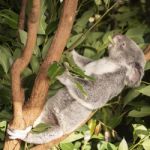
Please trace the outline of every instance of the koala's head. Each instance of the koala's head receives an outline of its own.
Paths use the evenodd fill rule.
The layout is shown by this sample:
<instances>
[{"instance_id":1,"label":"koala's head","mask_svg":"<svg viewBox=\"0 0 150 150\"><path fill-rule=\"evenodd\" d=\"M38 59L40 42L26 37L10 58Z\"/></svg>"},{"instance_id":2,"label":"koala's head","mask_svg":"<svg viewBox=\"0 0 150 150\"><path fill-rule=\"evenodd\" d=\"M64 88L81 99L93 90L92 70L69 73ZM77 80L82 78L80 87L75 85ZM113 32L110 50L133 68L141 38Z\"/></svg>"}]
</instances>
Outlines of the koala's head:
<instances>
[{"instance_id":1,"label":"koala's head","mask_svg":"<svg viewBox=\"0 0 150 150\"><path fill-rule=\"evenodd\" d=\"M111 44L108 47L109 52L109 56L113 59L115 59L119 63L124 65L124 64L126 65L128 70L127 75L127 85L132 86L138 86L142 77L143 77L144 72L145 60L144 55L142 51L138 45L132 40L127 37L127 36L119 34L119 35L114 36L112 40L113 40Z\"/></svg>"}]
</instances>

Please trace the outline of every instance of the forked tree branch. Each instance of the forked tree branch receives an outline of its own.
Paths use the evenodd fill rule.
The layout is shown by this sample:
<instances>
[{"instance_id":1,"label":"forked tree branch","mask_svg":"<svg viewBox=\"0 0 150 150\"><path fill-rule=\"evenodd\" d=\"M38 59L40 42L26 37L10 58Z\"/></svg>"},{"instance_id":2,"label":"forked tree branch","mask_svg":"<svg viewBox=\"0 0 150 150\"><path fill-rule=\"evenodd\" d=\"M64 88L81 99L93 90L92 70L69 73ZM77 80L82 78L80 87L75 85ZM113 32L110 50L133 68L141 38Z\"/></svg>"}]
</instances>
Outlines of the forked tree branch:
<instances>
[{"instance_id":1,"label":"forked tree branch","mask_svg":"<svg viewBox=\"0 0 150 150\"><path fill-rule=\"evenodd\" d=\"M27 103L24 108L24 118L27 126L32 125L34 120L39 116L39 114L43 108L45 101L46 100L49 86L49 80L47 77L47 72L50 65L55 61L59 61L68 39L70 35L76 12L77 4L78 4L78 0L65 0L60 19L57 30L54 37L51 45L48 51L48 53L41 66L34 85L30 99ZM27 117L30 116L30 118Z\"/></svg>"},{"instance_id":2,"label":"forked tree branch","mask_svg":"<svg viewBox=\"0 0 150 150\"><path fill-rule=\"evenodd\" d=\"M11 76L12 84L11 82L12 88L12 93L13 111L13 119L11 125L10 123L10 127L19 129L23 129L25 127L25 123L23 119L22 107L24 102L24 92L21 86L21 74L25 68L26 68L29 63L32 56L33 51L35 46L37 34L38 25L40 13L40 0L33 0L32 8L31 13L29 17L28 24L28 31L26 44L23 50L21 57L17 59L16 60L13 64L11 70ZM15 150L20 149L20 144L16 141L18 140L12 140L6 139L4 146L4 150Z\"/></svg>"},{"instance_id":3,"label":"forked tree branch","mask_svg":"<svg viewBox=\"0 0 150 150\"><path fill-rule=\"evenodd\" d=\"M24 51L22 57L16 60L12 68L12 88L14 111L14 116L13 125L12 123L13 128L24 128L17 125L18 122L24 122L19 118L24 118L26 125L27 126L31 124L32 125L34 121L38 116L42 109L46 99L49 86L49 82L47 76L47 72L50 65L51 64L55 61L59 61L61 57L61 55L69 37L72 27L76 11L78 0L65 0L63 9L59 24L52 43L50 49L49 47L48 53L43 63L40 68L39 72L35 81L30 99L25 105L23 111L23 116L21 115L22 110L23 96L21 86L21 81L20 74L27 65L30 60L31 56L28 55L30 54L32 55L31 51L26 51L29 49L34 48L36 36L31 35L34 40L31 40L30 35L37 32L35 32L35 27L34 30L30 24L30 28L28 31L28 37L26 46ZM14 147L13 148L14 144L11 144L11 140L8 140L5 145L5 150L13 149L18 150L19 148ZM31 15L31 19L32 17L36 18L34 13L32 11ZM37 19L32 22L37 23ZM14 72L17 76L14 77ZM7 145L10 144L11 148ZM34 4L32 10L34 10ZM26 56L30 56L27 59ZM22 64L21 66L18 64ZM26 60L26 62L23 61ZM17 95L14 94L17 93ZM37 27L36 30L37 31Z\"/></svg>"}]
</instances>

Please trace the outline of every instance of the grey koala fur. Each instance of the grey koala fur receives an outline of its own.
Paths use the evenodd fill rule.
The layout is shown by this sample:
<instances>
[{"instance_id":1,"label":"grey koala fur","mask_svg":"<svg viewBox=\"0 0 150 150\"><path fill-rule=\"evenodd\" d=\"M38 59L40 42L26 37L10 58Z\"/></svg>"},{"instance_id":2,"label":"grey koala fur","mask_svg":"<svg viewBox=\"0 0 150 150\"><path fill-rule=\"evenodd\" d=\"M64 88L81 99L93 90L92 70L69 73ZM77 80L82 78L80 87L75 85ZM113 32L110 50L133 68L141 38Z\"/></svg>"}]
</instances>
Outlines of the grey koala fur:
<instances>
[{"instance_id":1,"label":"grey koala fur","mask_svg":"<svg viewBox=\"0 0 150 150\"><path fill-rule=\"evenodd\" d=\"M91 115L96 109L100 108L106 104L109 100L116 96L122 91L125 86L131 87L135 87L139 85L144 73L144 68L145 62L144 55L142 51L133 40L130 39L123 35L117 35L113 37L113 43L109 45L109 56L98 60L93 61L80 55L73 51L72 54L74 61L80 68L84 70L86 75L89 75L95 78L95 81L89 81L78 78L72 76L69 72L65 71L63 75L59 76L58 79L61 83L65 85L65 88L59 90L56 95L48 99L40 115L35 122L33 126L35 126L39 123L49 123L52 127L46 131L41 133L35 134L30 131L31 127L25 130L21 130L7 129L8 135L9 133L9 138L14 139L18 138L29 143L40 144L46 143L50 141L54 140L64 135L71 133L79 127L88 120ZM76 86L76 82L82 84L87 95L84 95Z\"/></svg>"}]
</instances>

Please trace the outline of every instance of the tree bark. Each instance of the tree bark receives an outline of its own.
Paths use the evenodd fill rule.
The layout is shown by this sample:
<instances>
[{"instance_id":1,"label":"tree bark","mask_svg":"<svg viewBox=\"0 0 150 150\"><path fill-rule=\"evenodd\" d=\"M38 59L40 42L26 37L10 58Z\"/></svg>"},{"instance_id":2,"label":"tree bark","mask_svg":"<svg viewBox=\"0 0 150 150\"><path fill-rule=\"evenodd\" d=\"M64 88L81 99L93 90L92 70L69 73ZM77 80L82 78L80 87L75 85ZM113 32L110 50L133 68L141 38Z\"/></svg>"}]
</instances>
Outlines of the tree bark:
<instances>
[{"instance_id":1,"label":"tree bark","mask_svg":"<svg viewBox=\"0 0 150 150\"><path fill-rule=\"evenodd\" d=\"M21 73L28 64L32 55L32 51L34 47L36 39L37 27L37 17L38 19L40 15L36 16L39 12L39 1L41 0L33 0L33 5L32 12L30 15L28 26L28 32L27 43L22 55L22 57L17 59L14 63L12 67L11 75L12 77L12 95L13 99L14 117L12 124L10 126L13 128L22 129L26 126L32 125L34 121L39 115L44 106L48 91L49 85L49 80L47 77L47 72L50 65L55 61L59 61L68 39L71 31L76 11L78 0L65 0L63 8L62 13L58 27L51 45L48 51L48 53L41 66L39 70L39 72L35 81L31 95L30 100L23 106L22 106L24 98L23 90L21 87L21 80L20 75ZM4 150L16 150L20 149L20 143L16 140L12 140L6 139L5 143ZM23 115L22 114L23 111Z\"/></svg>"},{"instance_id":2,"label":"tree bark","mask_svg":"<svg viewBox=\"0 0 150 150\"><path fill-rule=\"evenodd\" d=\"M28 31L26 44L23 50L22 54L20 58L16 59L12 66L11 71L11 78L12 84L11 82L12 88L12 93L13 111L13 119L10 125L11 128L22 129L25 127L25 123L23 117L22 107L24 102L24 92L21 86L21 74L25 68L26 68L29 63L32 56L33 51L35 46L37 34L39 20L40 12L40 0L33 0L33 3L31 13L29 17L28 24ZM15 150L20 149L20 142L19 142L16 140L10 140L7 138L6 138L4 146L4 150Z\"/></svg>"},{"instance_id":3,"label":"tree bark","mask_svg":"<svg viewBox=\"0 0 150 150\"><path fill-rule=\"evenodd\" d=\"M148 46L145 50L145 57L146 61L149 61L150 59L150 45L148 45Z\"/></svg>"},{"instance_id":4,"label":"tree bark","mask_svg":"<svg viewBox=\"0 0 150 150\"><path fill-rule=\"evenodd\" d=\"M19 17L18 28L24 30L25 20L25 12L28 0L22 0L20 12Z\"/></svg>"}]
</instances>

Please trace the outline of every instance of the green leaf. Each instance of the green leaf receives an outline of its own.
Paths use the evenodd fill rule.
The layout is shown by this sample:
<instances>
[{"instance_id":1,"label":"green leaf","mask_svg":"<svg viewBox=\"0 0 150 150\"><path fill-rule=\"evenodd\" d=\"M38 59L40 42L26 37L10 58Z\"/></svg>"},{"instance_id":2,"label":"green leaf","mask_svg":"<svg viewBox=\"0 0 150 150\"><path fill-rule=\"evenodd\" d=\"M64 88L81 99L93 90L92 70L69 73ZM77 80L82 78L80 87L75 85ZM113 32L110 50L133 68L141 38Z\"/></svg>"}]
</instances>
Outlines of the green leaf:
<instances>
[{"instance_id":1,"label":"green leaf","mask_svg":"<svg viewBox=\"0 0 150 150\"><path fill-rule=\"evenodd\" d=\"M14 60L19 57L21 56L21 49L20 48L16 48L14 52L13 53L13 58Z\"/></svg>"},{"instance_id":2,"label":"green leaf","mask_svg":"<svg viewBox=\"0 0 150 150\"><path fill-rule=\"evenodd\" d=\"M0 64L1 64L3 68L5 73L7 73L10 67L11 61L12 61L12 57L10 52L8 48L3 46L0 46L0 57L1 55Z\"/></svg>"},{"instance_id":3,"label":"green leaf","mask_svg":"<svg viewBox=\"0 0 150 150\"><path fill-rule=\"evenodd\" d=\"M117 150L116 146L113 144L109 143L105 141L102 141L97 144L97 149L100 150Z\"/></svg>"},{"instance_id":4,"label":"green leaf","mask_svg":"<svg viewBox=\"0 0 150 150\"><path fill-rule=\"evenodd\" d=\"M21 43L25 45L26 44L27 36L27 32L25 32L25 31L20 29L19 31L19 35L20 37Z\"/></svg>"},{"instance_id":5,"label":"green leaf","mask_svg":"<svg viewBox=\"0 0 150 150\"><path fill-rule=\"evenodd\" d=\"M95 0L95 3L98 7L98 5L102 5L102 0Z\"/></svg>"},{"instance_id":6,"label":"green leaf","mask_svg":"<svg viewBox=\"0 0 150 150\"><path fill-rule=\"evenodd\" d=\"M96 54L97 53L92 50L87 48L85 48L84 52L84 56L89 58L93 58Z\"/></svg>"},{"instance_id":7,"label":"green leaf","mask_svg":"<svg viewBox=\"0 0 150 150\"><path fill-rule=\"evenodd\" d=\"M118 150L128 150L128 145L125 139L123 138L120 144L119 145Z\"/></svg>"},{"instance_id":8,"label":"green leaf","mask_svg":"<svg viewBox=\"0 0 150 150\"><path fill-rule=\"evenodd\" d=\"M14 29L17 29L18 25L18 15L16 13L9 9L5 9L5 10L0 11L0 19L2 20L3 17L3 23L8 25L10 27Z\"/></svg>"},{"instance_id":9,"label":"green leaf","mask_svg":"<svg viewBox=\"0 0 150 150\"><path fill-rule=\"evenodd\" d=\"M74 149L74 145L71 143L60 143L60 146L62 150L73 150Z\"/></svg>"},{"instance_id":10,"label":"green leaf","mask_svg":"<svg viewBox=\"0 0 150 150\"><path fill-rule=\"evenodd\" d=\"M140 93L135 89L131 89L126 95L123 99L124 105L125 106L130 102L136 98L136 97L140 95Z\"/></svg>"},{"instance_id":11,"label":"green leaf","mask_svg":"<svg viewBox=\"0 0 150 150\"><path fill-rule=\"evenodd\" d=\"M37 73L39 68L39 61L37 57L36 56L32 56L31 63L30 61L31 67L34 73Z\"/></svg>"},{"instance_id":12,"label":"green leaf","mask_svg":"<svg viewBox=\"0 0 150 150\"><path fill-rule=\"evenodd\" d=\"M45 33L47 26L45 13L48 6L46 2L46 0L42 0L41 2L41 6L40 9L41 7L40 19L39 23L38 34L43 34L41 35L45 34Z\"/></svg>"},{"instance_id":13,"label":"green leaf","mask_svg":"<svg viewBox=\"0 0 150 150\"><path fill-rule=\"evenodd\" d=\"M53 37L51 37L48 39L47 40L43 47L42 52L42 58L46 58L45 57L50 46L52 41Z\"/></svg>"},{"instance_id":14,"label":"green leaf","mask_svg":"<svg viewBox=\"0 0 150 150\"><path fill-rule=\"evenodd\" d=\"M142 93L142 94L150 97L150 85L139 89L138 88L138 92Z\"/></svg>"},{"instance_id":15,"label":"green leaf","mask_svg":"<svg viewBox=\"0 0 150 150\"><path fill-rule=\"evenodd\" d=\"M146 27L144 26L139 25L138 27L129 28L129 29L126 33L127 36L139 43L144 43L144 41L143 36L146 30Z\"/></svg>"},{"instance_id":16,"label":"green leaf","mask_svg":"<svg viewBox=\"0 0 150 150\"><path fill-rule=\"evenodd\" d=\"M96 127L96 120L92 119L91 118L88 122L88 126L90 130L90 131L91 136L94 132Z\"/></svg>"},{"instance_id":17,"label":"green leaf","mask_svg":"<svg viewBox=\"0 0 150 150\"><path fill-rule=\"evenodd\" d=\"M56 30L58 23L58 21L53 21L55 22L50 22L47 27L46 31L46 35L48 35L52 33Z\"/></svg>"},{"instance_id":18,"label":"green leaf","mask_svg":"<svg viewBox=\"0 0 150 150\"><path fill-rule=\"evenodd\" d=\"M68 137L64 140L60 143L70 143L81 139L85 136L84 135L80 133L76 133L74 132L70 135L68 136L70 137Z\"/></svg>"},{"instance_id":19,"label":"green leaf","mask_svg":"<svg viewBox=\"0 0 150 150\"><path fill-rule=\"evenodd\" d=\"M95 11L95 10L94 6L93 8L88 9L88 11L84 12L82 16L78 19L77 18L76 23L73 28L75 32L76 31L78 33L84 32L83 31L85 28L88 22L90 17L94 15Z\"/></svg>"},{"instance_id":20,"label":"green leaf","mask_svg":"<svg viewBox=\"0 0 150 150\"><path fill-rule=\"evenodd\" d=\"M150 114L150 106L144 106L139 109L141 110L133 110L129 112L128 116L133 117L142 117L149 116Z\"/></svg>"},{"instance_id":21,"label":"green leaf","mask_svg":"<svg viewBox=\"0 0 150 150\"><path fill-rule=\"evenodd\" d=\"M74 35L70 38L69 39L67 43L67 48L70 48L75 42L76 44L76 47L82 43L85 39L85 37L81 32L80 34ZM78 43L76 43L76 42L77 42Z\"/></svg>"},{"instance_id":22,"label":"green leaf","mask_svg":"<svg viewBox=\"0 0 150 150\"><path fill-rule=\"evenodd\" d=\"M22 74L24 78L25 77L30 76L32 74L32 70L28 67L26 68L25 69Z\"/></svg>"},{"instance_id":23,"label":"green leaf","mask_svg":"<svg viewBox=\"0 0 150 150\"><path fill-rule=\"evenodd\" d=\"M149 133L147 129L144 125L138 124L133 124L134 132L132 133L142 139L146 137Z\"/></svg>"},{"instance_id":24,"label":"green leaf","mask_svg":"<svg viewBox=\"0 0 150 150\"><path fill-rule=\"evenodd\" d=\"M1 120L6 120L7 121L11 119L12 115L12 113L11 115L8 111L4 110L2 112L1 110L0 117Z\"/></svg>"},{"instance_id":25,"label":"green leaf","mask_svg":"<svg viewBox=\"0 0 150 150\"><path fill-rule=\"evenodd\" d=\"M64 72L64 68L63 68L56 62L55 62L49 67L48 72L48 76L50 79L52 83L54 83L56 79L57 76L62 74Z\"/></svg>"},{"instance_id":26,"label":"green leaf","mask_svg":"<svg viewBox=\"0 0 150 150\"><path fill-rule=\"evenodd\" d=\"M148 61L145 66L145 71L146 71L150 69L150 61Z\"/></svg>"},{"instance_id":27,"label":"green leaf","mask_svg":"<svg viewBox=\"0 0 150 150\"><path fill-rule=\"evenodd\" d=\"M45 131L51 127L51 125L49 124L42 123L38 124L34 129L33 127L32 132L40 133Z\"/></svg>"},{"instance_id":28,"label":"green leaf","mask_svg":"<svg viewBox=\"0 0 150 150\"><path fill-rule=\"evenodd\" d=\"M145 140L144 141L142 144L142 145L144 149L145 150L150 150L150 139L149 138Z\"/></svg>"},{"instance_id":29,"label":"green leaf","mask_svg":"<svg viewBox=\"0 0 150 150\"><path fill-rule=\"evenodd\" d=\"M84 95L82 96L87 97L88 95L83 86L81 86L83 85L78 82L75 82L75 87L79 89L79 91Z\"/></svg>"},{"instance_id":30,"label":"green leaf","mask_svg":"<svg viewBox=\"0 0 150 150\"><path fill-rule=\"evenodd\" d=\"M102 36L104 33L102 32L90 32L87 34L86 41L87 43L92 44L93 44L93 42L99 41L99 40Z\"/></svg>"},{"instance_id":31,"label":"green leaf","mask_svg":"<svg viewBox=\"0 0 150 150\"><path fill-rule=\"evenodd\" d=\"M38 34L37 39L36 45L39 46L43 44L44 43L44 39L45 39L43 35L39 35Z\"/></svg>"},{"instance_id":32,"label":"green leaf","mask_svg":"<svg viewBox=\"0 0 150 150\"><path fill-rule=\"evenodd\" d=\"M108 7L110 3L110 0L104 0L105 5Z\"/></svg>"}]
</instances>

